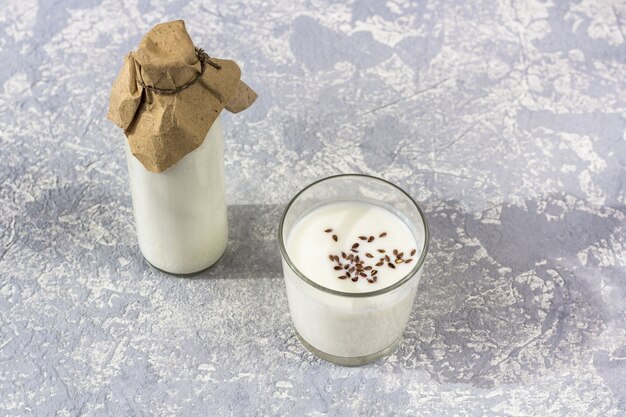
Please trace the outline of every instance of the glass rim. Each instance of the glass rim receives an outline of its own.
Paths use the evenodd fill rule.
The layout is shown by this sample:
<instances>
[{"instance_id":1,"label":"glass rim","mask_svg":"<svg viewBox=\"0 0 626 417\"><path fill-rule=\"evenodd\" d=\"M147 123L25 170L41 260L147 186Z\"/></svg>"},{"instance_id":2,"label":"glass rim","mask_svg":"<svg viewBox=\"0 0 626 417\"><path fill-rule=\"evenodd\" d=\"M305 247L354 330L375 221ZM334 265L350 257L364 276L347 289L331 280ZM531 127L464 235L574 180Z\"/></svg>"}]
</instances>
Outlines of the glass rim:
<instances>
[{"instance_id":1,"label":"glass rim","mask_svg":"<svg viewBox=\"0 0 626 417\"><path fill-rule=\"evenodd\" d=\"M413 276L421 269L424 263L428 252L430 239L428 226L424 212L421 207L408 193L398 186L384 179L366 174L351 173L349 174L338 174L322 178L311 183L296 193L286 206L282 214L279 222L278 235L279 249L282 257L290 268L303 282L321 291L335 295L352 298L361 298L379 296L393 291L410 281ZM413 267L404 277L393 284L377 290L357 293L335 290L324 286L315 282L309 278L297 268L288 255L283 237L284 222L287 214L294 203L304 192L316 185L323 182L342 177L358 177L381 182L391 186L405 195L418 211L420 215L424 229L424 241L421 253L419 258Z\"/></svg>"}]
</instances>

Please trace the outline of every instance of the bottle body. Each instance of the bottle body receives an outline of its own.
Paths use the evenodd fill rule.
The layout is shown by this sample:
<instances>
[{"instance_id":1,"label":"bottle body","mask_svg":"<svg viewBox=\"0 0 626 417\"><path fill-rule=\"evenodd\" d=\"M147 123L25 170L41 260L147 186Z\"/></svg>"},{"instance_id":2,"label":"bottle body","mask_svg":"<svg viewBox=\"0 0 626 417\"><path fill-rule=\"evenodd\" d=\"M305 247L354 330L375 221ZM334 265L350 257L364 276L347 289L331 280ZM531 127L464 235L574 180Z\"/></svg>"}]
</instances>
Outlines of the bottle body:
<instances>
[{"instance_id":1,"label":"bottle body","mask_svg":"<svg viewBox=\"0 0 626 417\"><path fill-rule=\"evenodd\" d=\"M149 172L131 153L127 143L126 148L130 187L136 228L140 250L149 263L166 272L177 274L188 274L200 271L214 264L222 255L226 249L228 238L227 211L224 184L224 158L221 120L219 116L211 127L203 143L173 166L160 173Z\"/></svg>"}]
</instances>

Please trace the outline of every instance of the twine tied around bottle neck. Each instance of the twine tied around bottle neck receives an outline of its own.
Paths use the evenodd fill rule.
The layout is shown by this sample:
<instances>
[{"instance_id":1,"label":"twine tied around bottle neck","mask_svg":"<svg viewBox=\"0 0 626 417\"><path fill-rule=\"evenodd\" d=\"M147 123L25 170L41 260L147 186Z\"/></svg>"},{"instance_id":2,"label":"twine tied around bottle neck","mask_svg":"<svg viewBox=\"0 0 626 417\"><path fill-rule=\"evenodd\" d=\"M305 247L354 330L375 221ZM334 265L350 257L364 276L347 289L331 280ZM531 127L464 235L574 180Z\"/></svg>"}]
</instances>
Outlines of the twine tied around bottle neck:
<instances>
[{"instance_id":1,"label":"twine tied around bottle neck","mask_svg":"<svg viewBox=\"0 0 626 417\"><path fill-rule=\"evenodd\" d=\"M219 71L222 67L219 63L213 62L208 54L201 48L195 48L196 55L201 64L200 72L196 74L195 78L179 87L174 88L170 89L146 85L141 79L136 79L139 85L146 89L162 95L172 95L180 92L184 90L197 82L202 76L206 68L207 63Z\"/></svg>"}]
</instances>

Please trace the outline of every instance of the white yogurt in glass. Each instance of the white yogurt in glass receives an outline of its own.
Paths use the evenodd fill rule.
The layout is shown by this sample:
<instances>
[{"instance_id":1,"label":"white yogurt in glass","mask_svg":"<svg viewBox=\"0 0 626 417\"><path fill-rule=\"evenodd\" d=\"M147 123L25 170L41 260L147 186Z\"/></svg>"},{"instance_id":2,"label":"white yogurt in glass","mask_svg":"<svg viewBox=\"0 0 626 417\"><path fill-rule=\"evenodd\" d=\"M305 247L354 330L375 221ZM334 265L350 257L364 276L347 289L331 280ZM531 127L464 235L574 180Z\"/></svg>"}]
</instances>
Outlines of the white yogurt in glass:
<instances>
[{"instance_id":1,"label":"white yogurt in glass","mask_svg":"<svg viewBox=\"0 0 626 417\"><path fill-rule=\"evenodd\" d=\"M332 362L344 365L358 365L370 362L391 352L397 347L406 326L414 301L428 245L428 230L421 210L407 194L388 182L372 177L353 174L327 178L307 187L290 202L281 220L279 236L289 309L294 326L303 344L316 355Z\"/></svg>"},{"instance_id":2,"label":"white yogurt in glass","mask_svg":"<svg viewBox=\"0 0 626 417\"><path fill-rule=\"evenodd\" d=\"M327 288L345 292L358 293L377 290L391 285L399 281L410 271L417 255L417 242L407 225L397 216L388 210L374 204L354 201L325 204L298 220L291 230L287 239L287 251L294 265L311 280ZM356 262L355 258L362 262L363 269L357 274L357 269L361 262ZM335 255L339 259L331 260Z\"/></svg>"},{"instance_id":3,"label":"white yogurt in glass","mask_svg":"<svg viewBox=\"0 0 626 417\"><path fill-rule=\"evenodd\" d=\"M207 268L216 262L225 251L228 239L227 210L224 185L224 162L222 128L219 116L213 124L202 144L171 167L161 173L151 173L131 153L127 143L126 148L131 193L139 245L141 252L149 263L164 271L176 274L187 274L197 272Z\"/></svg>"}]
</instances>

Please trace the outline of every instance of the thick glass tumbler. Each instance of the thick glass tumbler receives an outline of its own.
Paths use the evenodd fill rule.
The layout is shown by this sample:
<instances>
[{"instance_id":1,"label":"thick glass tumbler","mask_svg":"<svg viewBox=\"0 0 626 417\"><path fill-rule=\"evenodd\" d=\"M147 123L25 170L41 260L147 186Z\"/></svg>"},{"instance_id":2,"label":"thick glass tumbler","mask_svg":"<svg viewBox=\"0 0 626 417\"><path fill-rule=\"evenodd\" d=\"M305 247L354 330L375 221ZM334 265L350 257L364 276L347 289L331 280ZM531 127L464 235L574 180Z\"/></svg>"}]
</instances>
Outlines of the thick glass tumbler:
<instances>
[{"instance_id":1,"label":"thick glass tumbler","mask_svg":"<svg viewBox=\"0 0 626 417\"><path fill-rule=\"evenodd\" d=\"M413 306L429 243L429 232L423 210L405 191L387 181L366 175L348 174L325 178L310 185L301 191L289 202L280 220L278 236L290 313L296 332L304 346L319 357L334 363L350 366L366 364L394 351L401 339ZM391 250L399 240L386 232L390 228L409 235L412 250ZM385 282L385 277L393 274L395 279ZM348 234L355 232L354 238L348 238ZM316 253L330 248L331 252Z\"/></svg>"}]
</instances>

